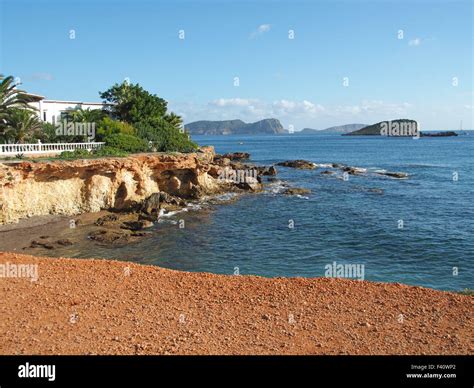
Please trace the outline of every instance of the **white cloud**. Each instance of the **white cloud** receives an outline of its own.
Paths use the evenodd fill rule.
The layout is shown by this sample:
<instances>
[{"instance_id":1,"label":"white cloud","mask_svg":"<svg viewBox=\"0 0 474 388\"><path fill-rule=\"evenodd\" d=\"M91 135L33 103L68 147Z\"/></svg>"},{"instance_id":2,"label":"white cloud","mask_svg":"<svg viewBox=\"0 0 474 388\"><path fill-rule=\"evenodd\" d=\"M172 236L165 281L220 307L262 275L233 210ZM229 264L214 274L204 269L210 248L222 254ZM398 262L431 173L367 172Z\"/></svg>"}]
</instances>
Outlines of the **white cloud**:
<instances>
[{"instance_id":1,"label":"white cloud","mask_svg":"<svg viewBox=\"0 0 474 388\"><path fill-rule=\"evenodd\" d=\"M235 98L227 99L222 98L214 100L209 104L221 107L243 106L248 106L252 104L253 102L257 102L258 100L247 99L239 98Z\"/></svg>"},{"instance_id":2,"label":"white cloud","mask_svg":"<svg viewBox=\"0 0 474 388\"><path fill-rule=\"evenodd\" d=\"M408 45L411 46L419 46L421 43L421 39L419 38L416 38L409 40Z\"/></svg>"},{"instance_id":3,"label":"white cloud","mask_svg":"<svg viewBox=\"0 0 474 388\"><path fill-rule=\"evenodd\" d=\"M325 111L325 108L319 104L315 104L311 102L306 100L300 101L293 101L282 99L283 100L274 101L272 104L271 109L274 114L278 116L305 115L312 116L316 116L320 113Z\"/></svg>"},{"instance_id":4,"label":"white cloud","mask_svg":"<svg viewBox=\"0 0 474 388\"><path fill-rule=\"evenodd\" d=\"M250 34L250 38L252 38L252 39L264 34L265 33L270 31L271 27L271 25L269 24L263 24L259 26L258 27L258 28Z\"/></svg>"}]
</instances>

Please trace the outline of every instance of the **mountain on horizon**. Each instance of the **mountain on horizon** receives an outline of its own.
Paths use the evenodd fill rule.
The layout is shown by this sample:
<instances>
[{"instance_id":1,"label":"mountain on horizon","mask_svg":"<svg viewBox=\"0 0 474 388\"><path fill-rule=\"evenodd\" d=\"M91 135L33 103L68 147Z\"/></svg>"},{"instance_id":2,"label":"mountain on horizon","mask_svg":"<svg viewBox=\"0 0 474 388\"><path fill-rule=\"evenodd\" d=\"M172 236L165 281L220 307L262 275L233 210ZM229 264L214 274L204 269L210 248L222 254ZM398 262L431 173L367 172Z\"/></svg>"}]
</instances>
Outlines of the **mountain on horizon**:
<instances>
[{"instance_id":1,"label":"mountain on horizon","mask_svg":"<svg viewBox=\"0 0 474 388\"><path fill-rule=\"evenodd\" d=\"M294 133L305 134L343 134L351 132L356 131L367 126L367 124L359 124L353 123L355 124L348 124L337 126L330 127L322 130L315 129L309 128L305 128L300 131Z\"/></svg>"},{"instance_id":2,"label":"mountain on horizon","mask_svg":"<svg viewBox=\"0 0 474 388\"><path fill-rule=\"evenodd\" d=\"M189 123L184 126L186 130L188 130L191 135L246 135L269 134L282 134L287 133L278 119L271 118L269 119L265 119L252 123L245 123L244 121L237 119L233 120L215 121L211 121L203 120Z\"/></svg>"}]
</instances>

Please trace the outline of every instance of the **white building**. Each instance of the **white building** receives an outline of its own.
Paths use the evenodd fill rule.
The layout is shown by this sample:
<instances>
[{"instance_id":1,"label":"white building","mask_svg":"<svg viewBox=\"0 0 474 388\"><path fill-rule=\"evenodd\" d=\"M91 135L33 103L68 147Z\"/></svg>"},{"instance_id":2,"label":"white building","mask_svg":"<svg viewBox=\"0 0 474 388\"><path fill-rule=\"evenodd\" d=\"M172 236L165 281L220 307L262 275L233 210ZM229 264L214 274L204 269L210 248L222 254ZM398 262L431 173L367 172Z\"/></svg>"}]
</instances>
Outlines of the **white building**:
<instances>
[{"instance_id":1,"label":"white building","mask_svg":"<svg viewBox=\"0 0 474 388\"><path fill-rule=\"evenodd\" d=\"M105 103L95 102L67 101L55 100L46 100L44 96L28 94L36 100L28 104L35 108L41 120L54 124L59 121L61 121L61 114L70 110L79 109L88 110L103 109L110 105Z\"/></svg>"}]
</instances>

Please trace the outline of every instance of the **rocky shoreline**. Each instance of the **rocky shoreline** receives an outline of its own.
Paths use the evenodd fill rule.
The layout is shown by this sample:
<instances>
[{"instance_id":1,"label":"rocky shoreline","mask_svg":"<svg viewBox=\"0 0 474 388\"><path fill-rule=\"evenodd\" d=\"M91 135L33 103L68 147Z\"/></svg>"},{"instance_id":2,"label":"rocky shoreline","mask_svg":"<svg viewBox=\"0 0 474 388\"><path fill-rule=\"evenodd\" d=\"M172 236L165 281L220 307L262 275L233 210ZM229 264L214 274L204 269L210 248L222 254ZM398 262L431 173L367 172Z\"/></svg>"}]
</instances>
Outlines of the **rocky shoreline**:
<instances>
[{"instance_id":1,"label":"rocky shoreline","mask_svg":"<svg viewBox=\"0 0 474 388\"><path fill-rule=\"evenodd\" d=\"M73 245L78 241L87 239L99 245L112 246L134 243L150 236L152 227L163 217L187 210L190 205L196 205L221 194L232 193L236 196L247 193L261 193L266 185L278 180L275 166L258 166L249 162L250 154L241 152L221 155L215 153L212 147L205 147L195 154L158 155L142 154L120 159L81 160L70 162L31 163L27 162L0 165L0 184L2 196L0 203L0 220L7 224L25 217L34 220L51 214L62 216L62 228L55 228L55 233L46 233L40 228L32 228L29 233L16 233L29 224L23 219L16 229L0 224L0 241L7 250L46 254L47 250ZM318 164L304 160L289 160L275 164L280 167L304 170L321 170L318 176L333 176L346 181L350 175L369 176L367 169L338 163ZM309 189L291 186L281 181L281 194L306 198L311 193ZM400 172L375 171L370 175L399 179L408 179L408 174ZM383 190L372 188L371 192L383 195ZM44 224L50 222L46 218Z\"/></svg>"},{"instance_id":2,"label":"rocky shoreline","mask_svg":"<svg viewBox=\"0 0 474 388\"><path fill-rule=\"evenodd\" d=\"M202 147L199 152L190 154L138 154L124 158L106 158L69 161L0 163L0 225L16 222L22 219L52 214L73 216L87 212L91 213L107 210L118 212L138 212L140 217L133 221L139 222L144 220L153 221L158 217L159 211L186 207L186 201L197 200L205 196L234 192L261 192L265 178L278 175L275 166L258 166L247 161L251 156L247 153L237 153L221 155L215 153L213 147ZM336 163L321 165L303 160L290 160L275 164L287 168L316 170L323 166L322 175L333 175L338 169L344 176L353 175L368 176L367 169ZM406 172L375 171L375 175L399 179L409 178ZM148 207L155 201L155 208L146 210L143 206ZM305 188L295 188L297 192Z\"/></svg>"},{"instance_id":3,"label":"rocky shoreline","mask_svg":"<svg viewBox=\"0 0 474 388\"><path fill-rule=\"evenodd\" d=\"M52 163L18 163L0 166L0 183L2 190L1 221L11 223L0 226L0 244L4 251L24 251L38 256L0 252L0 269L18 265L37 265L38 277L36 281L0 273L0 297L4 302L1 306L0 334L5 340L0 343L0 354L474 354L470 339L474 333L472 322L472 296L404 285L326 278L265 278L254 276L234 276L181 272L124 261L38 257L59 248L73 246L80 239L87 239L96 244L113 247L140 241L153 233L152 228L160 218L183 210L194 203L228 193L239 195L261 193L278 178L275 166L259 166L249 163L250 155L244 153L218 155L210 148L200 153L189 155L137 155L132 158ZM406 173L367 169L338 163L320 164L302 160L280 162L278 167L305 170L321 179L356 177L368 178L409 179ZM309 189L292 187L286 182L280 182L282 195L304 196L310 194ZM62 192L72 195L76 204L68 200L59 203L55 195ZM17 225L10 222L26 217Z\"/></svg>"},{"instance_id":4,"label":"rocky shoreline","mask_svg":"<svg viewBox=\"0 0 474 388\"><path fill-rule=\"evenodd\" d=\"M140 210L143 203L158 199L151 196L159 194L159 205L166 209L186 206L186 201L199 199L205 196L231 192L259 192L262 188L262 176L276 174L274 167L263 167L241 162L250 156L244 153L217 155L212 147L202 147L200 152L189 154L138 154L124 158L108 158L68 161L0 163L0 225L16 222L22 219L51 214L72 216L88 212L92 213L104 210L127 212Z\"/></svg>"}]
</instances>

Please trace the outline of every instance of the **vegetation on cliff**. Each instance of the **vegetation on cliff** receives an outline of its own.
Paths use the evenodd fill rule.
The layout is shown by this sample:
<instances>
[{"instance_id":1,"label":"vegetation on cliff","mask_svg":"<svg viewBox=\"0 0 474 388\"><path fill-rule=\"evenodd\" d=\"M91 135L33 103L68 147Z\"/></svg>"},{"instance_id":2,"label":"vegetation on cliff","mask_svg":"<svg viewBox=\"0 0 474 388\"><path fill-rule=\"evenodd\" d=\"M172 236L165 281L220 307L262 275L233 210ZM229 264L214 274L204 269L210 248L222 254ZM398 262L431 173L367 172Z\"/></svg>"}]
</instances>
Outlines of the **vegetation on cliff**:
<instances>
[{"instance_id":1,"label":"vegetation on cliff","mask_svg":"<svg viewBox=\"0 0 474 388\"><path fill-rule=\"evenodd\" d=\"M172 112L167 112L167 101L149 92L138 84L131 84L125 81L119 84L115 84L104 92L100 92L100 96L108 106L105 110L74 109L63 113L58 122L93 124L95 129L95 140L106 142L106 147L98 153L102 155L107 154L116 156L122 152L140 152L149 151L172 152L191 152L197 149L197 144L191 141L188 134L184 130L181 117ZM66 135L57 131L57 126L50 123L41 122L35 110L28 103L32 101L32 96L24 91L17 89L17 84L12 76L6 77L0 74L0 142L17 143L36 142L40 139L43 143L66 142L80 142L91 141L86 135ZM78 153L67 153L67 158L74 155L83 156Z\"/></svg>"}]
</instances>

